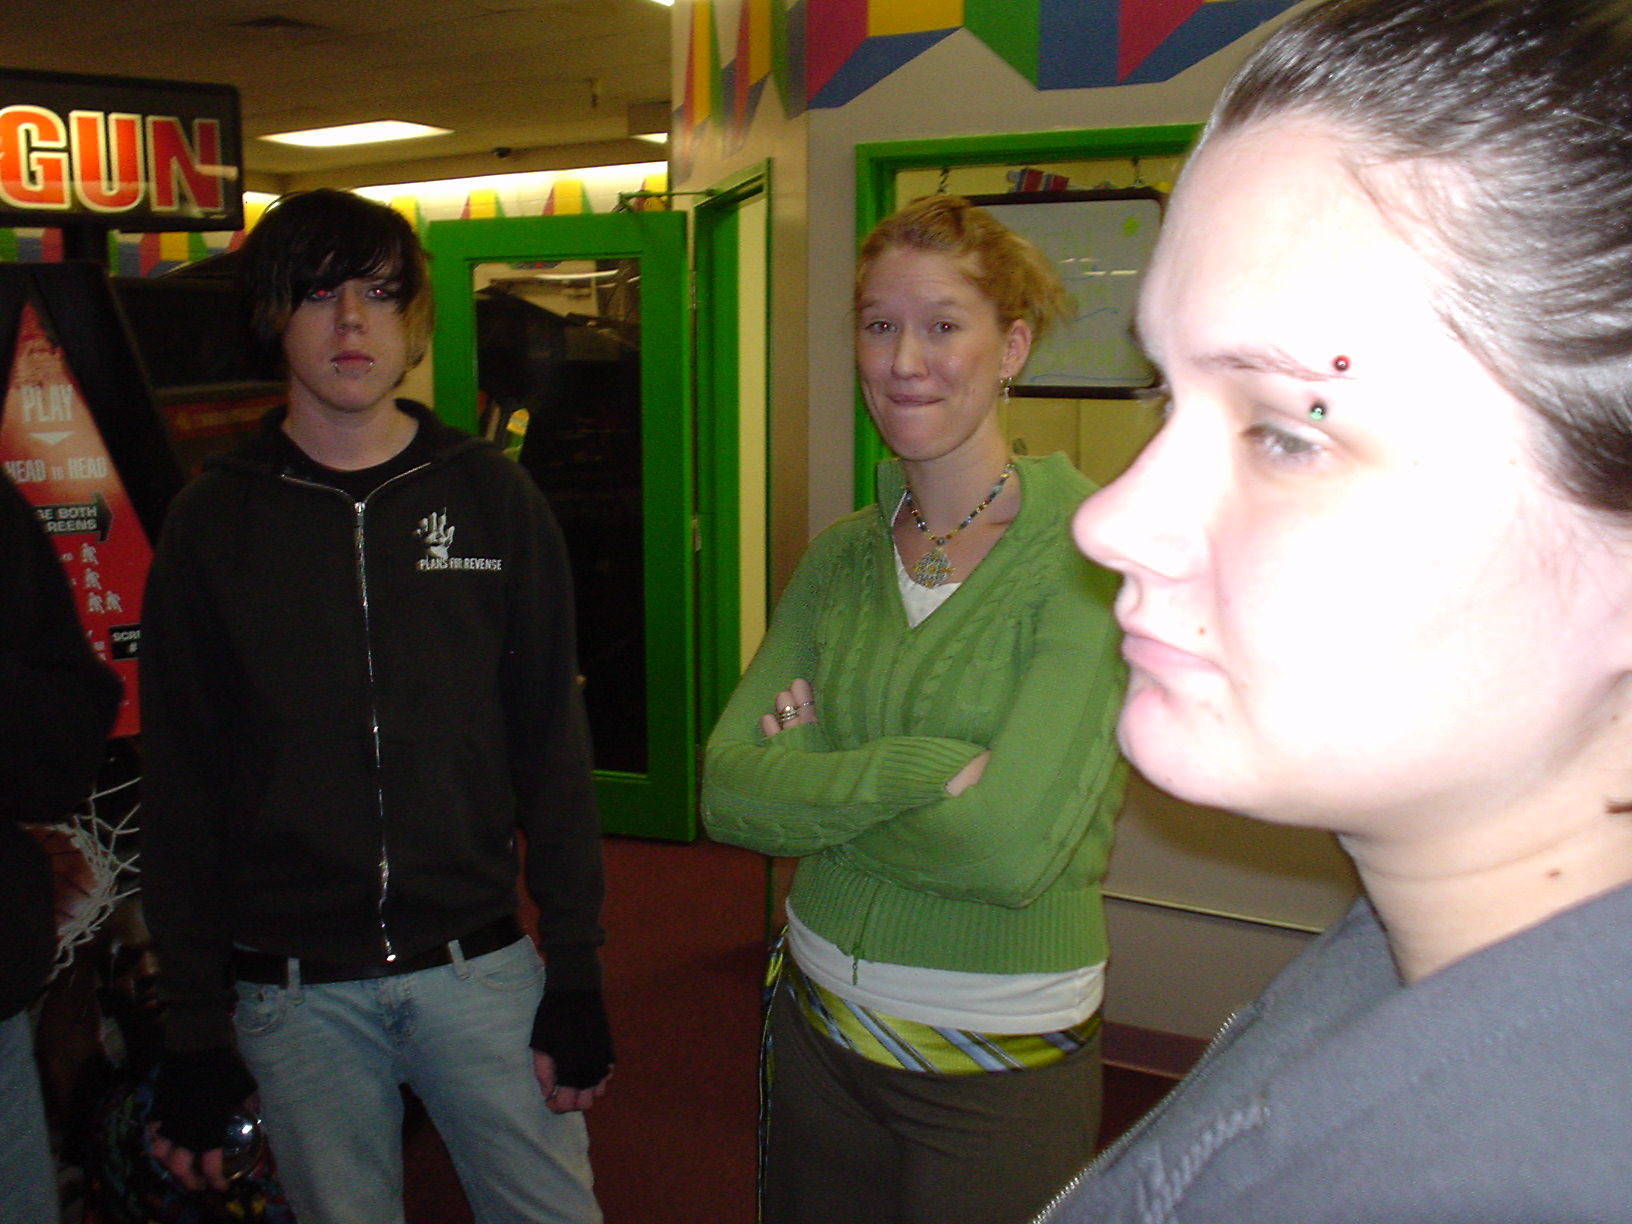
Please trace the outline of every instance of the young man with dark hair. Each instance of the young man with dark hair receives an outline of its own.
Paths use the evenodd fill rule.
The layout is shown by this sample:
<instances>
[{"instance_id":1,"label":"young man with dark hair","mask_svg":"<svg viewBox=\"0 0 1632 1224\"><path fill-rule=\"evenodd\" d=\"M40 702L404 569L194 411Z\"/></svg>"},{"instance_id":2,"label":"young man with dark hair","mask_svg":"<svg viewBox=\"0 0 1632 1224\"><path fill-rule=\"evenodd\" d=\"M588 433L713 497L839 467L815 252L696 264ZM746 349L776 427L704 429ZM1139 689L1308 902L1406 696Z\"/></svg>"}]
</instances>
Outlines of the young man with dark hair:
<instances>
[{"instance_id":1,"label":"young man with dark hair","mask_svg":"<svg viewBox=\"0 0 1632 1224\"><path fill-rule=\"evenodd\" d=\"M401 1219L400 1083L419 1094L450 1149L477 1221L597 1221L582 1114L604 1090L612 1061L597 962L602 875L588 736L578 687L570 580L561 533L535 485L495 447L448 428L394 391L427 346L431 315L423 255L409 225L391 208L327 189L286 197L258 223L241 252L252 331L283 360L289 397L251 442L209 468L177 498L159 544L146 596L142 688L146 763L143 871L146 907L161 959L168 1045L155 1092L155 1155L187 1185L219 1185L225 1121L255 1089L284 1186L302 1224L390 1224ZM516 923L517 829L525 838L525 883L538 908L544 966Z\"/></svg>"}]
</instances>

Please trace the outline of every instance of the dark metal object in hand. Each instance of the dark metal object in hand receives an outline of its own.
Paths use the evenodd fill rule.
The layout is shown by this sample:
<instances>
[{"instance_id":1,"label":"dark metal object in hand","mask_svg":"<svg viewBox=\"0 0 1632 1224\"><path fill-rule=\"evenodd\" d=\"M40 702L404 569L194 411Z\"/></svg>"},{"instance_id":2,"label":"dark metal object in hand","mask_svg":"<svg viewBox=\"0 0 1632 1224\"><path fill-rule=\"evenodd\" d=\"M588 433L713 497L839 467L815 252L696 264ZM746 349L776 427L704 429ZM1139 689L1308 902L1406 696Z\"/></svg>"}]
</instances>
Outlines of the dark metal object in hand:
<instances>
[{"instance_id":1,"label":"dark metal object in hand","mask_svg":"<svg viewBox=\"0 0 1632 1224\"><path fill-rule=\"evenodd\" d=\"M229 1118L222 1145L222 1157L223 1175L230 1180L241 1177L255 1169L265 1149L265 1138L258 1118L242 1114L236 1114Z\"/></svg>"}]
</instances>

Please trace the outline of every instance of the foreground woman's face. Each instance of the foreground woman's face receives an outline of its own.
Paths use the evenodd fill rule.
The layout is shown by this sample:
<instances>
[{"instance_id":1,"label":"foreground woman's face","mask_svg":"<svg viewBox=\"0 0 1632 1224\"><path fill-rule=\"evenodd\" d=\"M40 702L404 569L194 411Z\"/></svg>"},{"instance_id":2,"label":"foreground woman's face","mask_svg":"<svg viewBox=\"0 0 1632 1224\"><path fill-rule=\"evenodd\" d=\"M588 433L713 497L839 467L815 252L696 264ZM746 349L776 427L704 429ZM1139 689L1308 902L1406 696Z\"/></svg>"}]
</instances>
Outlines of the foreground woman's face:
<instances>
[{"instance_id":1,"label":"foreground woman's face","mask_svg":"<svg viewBox=\"0 0 1632 1224\"><path fill-rule=\"evenodd\" d=\"M1138 310L1141 334L1170 391L1167 423L1128 473L1080 510L1075 533L1085 553L1125 575L1118 607L1133 677L1119 732L1130 759L1156 783L1188 800L1355 833L1435 833L1556 795L1560 782L1627 792L1632 776L1606 776L1606 741L1632 651L1632 552L1623 538L1555 494L1532 460L1526 411L1450 335L1431 307L1429 267L1338 163L1339 145L1317 125L1275 120L1215 142L1197 157L1175 196Z\"/></svg>"}]
</instances>

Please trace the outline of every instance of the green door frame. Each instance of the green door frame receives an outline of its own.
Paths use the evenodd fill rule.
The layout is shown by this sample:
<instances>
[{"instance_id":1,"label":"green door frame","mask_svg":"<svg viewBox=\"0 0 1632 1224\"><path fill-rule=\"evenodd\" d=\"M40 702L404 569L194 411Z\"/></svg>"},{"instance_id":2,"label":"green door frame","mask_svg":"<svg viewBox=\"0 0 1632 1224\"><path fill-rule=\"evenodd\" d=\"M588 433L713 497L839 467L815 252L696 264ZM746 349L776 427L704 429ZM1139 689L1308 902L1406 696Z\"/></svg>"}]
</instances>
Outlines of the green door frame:
<instances>
[{"instance_id":1,"label":"green door frame","mask_svg":"<svg viewBox=\"0 0 1632 1224\"><path fill-rule=\"evenodd\" d=\"M694 209L698 474L702 550L699 555L699 695L705 736L711 728L740 681L744 591L741 582L743 509L739 475L742 470L741 334L740 213L743 204L771 195L771 161L767 159L709 187ZM770 401L774 229L768 216L764 235L765 301L764 403ZM765 858L765 934L770 938L777 902L777 858ZM765 582L758 595L768 613L771 599L768 557L762 557ZM767 495L758 510L768 530L771 498ZM769 453L762 451L757 460L769 468Z\"/></svg>"},{"instance_id":2,"label":"green door frame","mask_svg":"<svg viewBox=\"0 0 1632 1224\"><path fill-rule=\"evenodd\" d=\"M630 258L640 259L643 527L647 693L647 773L596 770L597 789L606 831L673 840L690 840L696 836L696 726L693 574L692 463L685 214L653 211L594 215L431 222L425 233L438 314L433 340L435 400L439 417L470 431L477 422L476 311L471 285L474 266L489 262Z\"/></svg>"},{"instance_id":3,"label":"green door frame","mask_svg":"<svg viewBox=\"0 0 1632 1224\"><path fill-rule=\"evenodd\" d=\"M700 726L705 737L741 678L740 648L743 607L740 579L742 507L738 477L741 455L739 215L742 206L771 193L771 163L765 160L710 187L693 210L695 267L697 486L699 512L698 617L700 628L698 648ZM766 230L766 307L770 299L770 226ZM765 367L768 382L770 366L768 352ZM769 515L768 498L761 512Z\"/></svg>"},{"instance_id":4,"label":"green door frame","mask_svg":"<svg viewBox=\"0 0 1632 1224\"><path fill-rule=\"evenodd\" d=\"M895 210L895 179L902 170L980 165L1032 166L1040 163L1181 155L1188 150L1201 128L1195 124L1170 125L972 136L912 141L862 143L855 146L857 246L880 220ZM858 390L855 401L854 497L857 507L871 502L874 496L874 467L888 454L866 411Z\"/></svg>"}]
</instances>

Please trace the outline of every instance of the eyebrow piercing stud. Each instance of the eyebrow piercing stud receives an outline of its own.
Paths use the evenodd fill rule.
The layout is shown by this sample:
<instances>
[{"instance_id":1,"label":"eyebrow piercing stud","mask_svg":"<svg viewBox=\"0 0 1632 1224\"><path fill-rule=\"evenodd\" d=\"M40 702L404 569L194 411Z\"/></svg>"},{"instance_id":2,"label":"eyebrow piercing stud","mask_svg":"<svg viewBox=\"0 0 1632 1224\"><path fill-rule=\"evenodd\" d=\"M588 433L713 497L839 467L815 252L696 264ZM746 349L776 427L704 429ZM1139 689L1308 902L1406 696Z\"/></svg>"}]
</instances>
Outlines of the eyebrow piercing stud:
<instances>
[{"instance_id":1,"label":"eyebrow piercing stud","mask_svg":"<svg viewBox=\"0 0 1632 1224\"><path fill-rule=\"evenodd\" d=\"M1345 355L1338 355L1333 359L1332 364L1334 370L1339 373L1345 373L1350 369L1351 363L1350 358Z\"/></svg>"},{"instance_id":2,"label":"eyebrow piercing stud","mask_svg":"<svg viewBox=\"0 0 1632 1224\"><path fill-rule=\"evenodd\" d=\"M1317 400L1311 406L1308 414L1311 420L1318 421L1323 420L1327 413L1327 404L1323 401Z\"/></svg>"}]
</instances>

